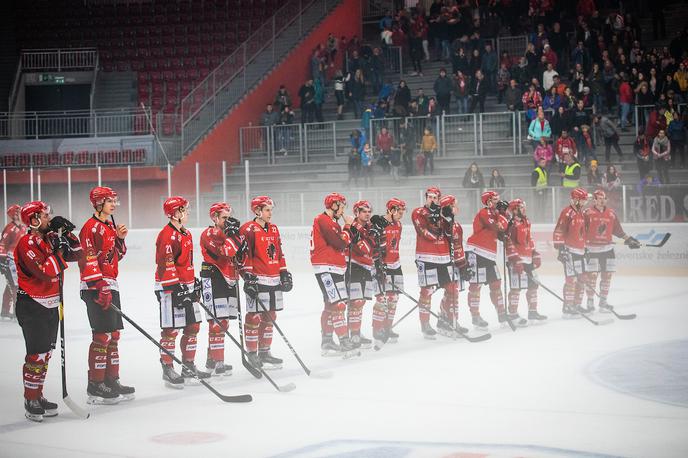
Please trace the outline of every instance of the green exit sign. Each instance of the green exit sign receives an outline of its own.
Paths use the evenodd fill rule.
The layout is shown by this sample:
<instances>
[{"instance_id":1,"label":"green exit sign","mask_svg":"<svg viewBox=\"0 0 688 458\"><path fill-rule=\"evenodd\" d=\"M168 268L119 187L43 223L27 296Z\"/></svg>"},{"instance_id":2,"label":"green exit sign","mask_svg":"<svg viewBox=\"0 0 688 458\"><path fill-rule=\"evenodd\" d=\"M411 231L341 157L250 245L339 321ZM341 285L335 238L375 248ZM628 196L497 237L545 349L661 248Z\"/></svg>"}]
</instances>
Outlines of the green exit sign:
<instances>
[{"instance_id":1,"label":"green exit sign","mask_svg":"<svg viewBox=\"0 0 688 458\"><path fill-rule=\"evenodd\" d=\"M65 82L65 77L60 75L46 74L39 74L38 81L41 82L57 84L64 84Z\"/></svg>"}]
</instances>

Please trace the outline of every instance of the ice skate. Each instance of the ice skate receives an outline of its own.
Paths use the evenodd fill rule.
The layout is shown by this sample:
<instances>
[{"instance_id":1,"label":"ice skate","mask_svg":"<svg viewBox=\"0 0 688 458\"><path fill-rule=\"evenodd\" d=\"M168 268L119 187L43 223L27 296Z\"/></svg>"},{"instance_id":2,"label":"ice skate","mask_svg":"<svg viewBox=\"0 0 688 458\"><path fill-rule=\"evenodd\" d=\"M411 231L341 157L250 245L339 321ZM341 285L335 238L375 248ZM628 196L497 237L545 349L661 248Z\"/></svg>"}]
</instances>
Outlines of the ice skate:
<instances>
[{"instance_id":1,"label":"ice skate","mask_svg":"<svg viewBox=\"0 0 688 458\"><path fill-rule=\"evenodd\" d=\"M207 379L211 377L210 373L202 371L197 368L194 363L190 362L185 362L182 368L182 376L184 379L184 383L188 385L196 385L200 384L200 380Z\"/></svg>"},{"instance_id":2,"label":"ice skate","mask_svg":"<svg viewBox=\"0 0 688 458\"><path fill-rule=\"evenodd\" d=\"M58 415L58 404L48 401L44 396L39 399L40 406L44 408L45 413L42 415L45 417L54 417Z\"/></svg>"},{"instance_id":3,"label":"ice skate","mask_svg":"<svg viewBox=\"0 0 688 458\"><path fill-rule=\"evenodd\" d=\"M423 334L423 337L428 340L436 340L436 337L437 331L434 330L429 323L424 323L421 330Z\"/></svg>"},{"instance_id":4,"label":"ice skate","mask_svg":"<svg viewBox=\"0 0 688 458\"><path fill-rule=\"evenodd\" d=\"M345 337L340 340L341 354L344 359L348 359L361 356L360 349L355 347L353 343L350 339Z\"/></svg>"},{"instance_id":5,"label":"ice skate","mask_svg":"<svg viewBox=\"0 0 688 458\"><path fill-rule=\"evenodd\" d=\"M341 352L340 346L335 343L331 337L326 337L328 338L323 338L321 345L321 356L326 357L340 356Z\"/></svg>"},{"instance_id":6,"label":"ice skate","mask_svg":"<svg viewBox=\"0 0 688 458\"><path fill-rule=\"evenodd\" d=\"M508 319L517 327L525 327L528 325L528 321L524 318L520 317L518 313L513 313L515 314L510 314L508 315Z\"/></svg>"},{"instance_id":7,"label":"ice skate","mask_svg":"<svg viewBox=\"0 0 688 458\"><path fill-rule=\"evenodd\" d=\"M216 361L208 359L206 362L206 368L209 373L213 376L228 376L232 375L233 366L226 364L222 361Z\"/></svg>"},{"instance_id":8,"label":"ice skate","mask_svg":"<svg viewBox=\"0 0 688 458\"><path fill-rule=\"evenodd\" d=\"M115 392L121 396L123 401L127 401L135 399L135 388L130 386L122 385L119 379L107 379L106 377L105 384Z\"/></svg>"},{"instance_id":9,"label":"ice skate","mask_svg":"<svg viewBox=\"0 0 688 458\"><path fill-rule=\"evenodd\" d=\"M479 315L477 315L472 317L472 323L475 328L476 329L482 331L487 331L488 329L488 323Z\"/></svg>"},{"instance_id":10,"label":"ice skate","mask_svg":"<svg viewBox=\"0 0 688 458\"><path fill-rule=\"evenodd\" d=\"M112 405L117 404L124 399L114 390L103 382L99 382L89 381L87 389L88 398L87 403L94 405Z\"/></svg>"},{"instance_id":11,"label":"ice skate","mask_svg":"<svg viewBox=\"0 0 688 458\"><path fill-rule=\"evenodd\" d=\"M184 379L180 374L176 373L172 364L163 364L162 366L163 374L162 378L166 386L170 388L179 389L183 389L184 385Z\"/></svg>"},{"instance_id":12,"label":"ice skate","mask_svg":"<svg viewBox=\"0 0 688 458\"><path fill-rule=\"evenodd\" d=\"M542 322L545 320L547 320L547 316L539 314L537 310L530 310L528 314L528 320L533 321L538 321Z\"/></svg>"},{"instance_id":13,"label":"ice skate","mask_svg":"<svg viewBox=\"0 0 688 458\"><path fill-rule=\"evenodd\" d=\"M273 369L282 369L283 361L281 358L274 357L269 350L259 351L259 357L264 369L266 370Z\"/></svg>"},{"instance_id":14,"label":"ice skate","mask_svg":"<svg viewBox=\"0 0 688 458\"><path fill-rule=\"evenodd\" d=\"M25 405L25 417L30 420L36 422L42 422L45 414L45 410L40 404L39 400L25 400L24 407Z\"/></svg>"}]
</instances>

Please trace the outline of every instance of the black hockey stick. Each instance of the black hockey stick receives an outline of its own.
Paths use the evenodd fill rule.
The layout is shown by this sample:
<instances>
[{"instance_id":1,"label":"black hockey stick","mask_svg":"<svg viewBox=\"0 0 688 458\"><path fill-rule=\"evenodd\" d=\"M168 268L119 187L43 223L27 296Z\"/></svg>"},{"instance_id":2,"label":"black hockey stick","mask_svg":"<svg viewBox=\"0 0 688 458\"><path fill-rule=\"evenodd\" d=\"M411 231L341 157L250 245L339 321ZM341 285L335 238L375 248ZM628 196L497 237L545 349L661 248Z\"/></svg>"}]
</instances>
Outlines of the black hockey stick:
<instances>
[{"instance_id":1,"label":"black hockey stick","mask_svg":"<svg viewBox=\"0 0 688 458\"><path fill-rule=\"evenodd\" d=\"M198 377L195 370L178 358L171 352L165 348L133 320L124 313L120 308L113 304L110 306L129 323L165 354L179 364L187 369L193 376L199 382L220 399L225 402L234 403L242 403L251 402L253 399L250 394L236 395L224 395L219 392L211 385L204 380Z\"/></svg>"},{"instance_id":2,"label":"black hockey stick","mask_svg":"<svg viewBox=\"0 0 688 458\"><path fill-rule=\"evenodd\" d=\"M81 419L87 419L90 417L90 413L85 409L76 404L76 402L69 397L66 382L66 351L65 338L64 315L63 292L63 283L62 272L59 275L59 317L60 337L61 357L61 373L62 395L63 401L70 410Z\"/></svg>"},{"instance_id":3,"label":"black hockey stick","mask_svg":"<svg viewBox=\"0 0 688 458\"><path fill-rule=\"evenodd\" d=\"M294 348L286 336L277 323L275 319L273 319L268 310L264 305L262 301L256 296L256 302L263 312L263 316L267 316L269 320L287 345L292 354L297 360L307 375L316 378L330 378L332 375L332 373L328 371L322 372L313 372L307 367Z\"/></svg>"},{"instance_id":4,"label":"black hockey stick","mask_svg":"<svg viewBox=\"0 0 688 458\"><path fill-rule=\"evenodd\" d=\"M555 292L544 285L540 282L534 274L528 273L529 276L536 284L555 297L564 304L564 299ZM579 315L586 319L588 321L595 325L604 325L609 324L613 322L613 320L595 320L589 317L585 314L579 311Z\"/></svg>"},{"instance_id":5,"label":"black hockey stick","mask_svg":"<svg viewBox=\"0 0 688 458\"><path fill-rule=\"evenodd\" d=\"M246 357L246 353L244 345L244 333L241 306L239 287L237 281L237 300L238 320L240 339L240 343L242 364L254 377L258 378L262 378L262 372L256 370L256 368L249 363Z\"/></svg>"},{"instance_id":6,"label":"black hockey stick","mask_svg":"<svg viewBox=\"0 0 688 458\"><path fill-rule=\"evenodd\" d=\"M642 244L642 246L647 247L660 247L664 246L671 236L671 233L666 233L661 241L657 244Z\"/></svg>"},{"instance_id":7,"label":"black hockey stick","mask_svg":"<svg viewBox=\"0 0 688 458\"><path fill-rule=\"evenodd\" d=\"M504 311L507 322L512 331L516 332L516 326L509 317L508 308L508 283L507 279L510 278L510 274L507 269L506 250L506 236L502 243L503 264L504 280L504 287L503 298L505 310Z\"/></svg>"},{"instance_id":8,"label":"black hockey stick","mask_svg":"<svg viewBox=\"0 0 688 458\"><path fill-rule=\"evenodd\" d=\"M630 314L620 314L616 312L613 306L607 304L606 309L609 311L620 320L632 320L636 318L638 316L634 313ZM598 293L596 289L589 287L598 298L602 299L602 296Z\"/></svg>"},{"instance_id":9,"label":"black hockey stick","mask_svg":"<svg viewBox=\"0 0 688 458\"><path fill-rule=\"evenodd\" d=\"M292 391L297 387L292 383L282 386L277 385L275 381L261 368L256 368L250 365L246 369L255 377L259 379L263 377L267 380L280 392L288 392ZM245 349L227 329L223 331L240 350L242 354L242 359L245 359ZM204 309L207 314L216 324L222 328L222 325L218 319L202 301L199 301L199 305Z\"/></svg>"},{"instance_id":10,"label":"black hockey stick","mask_svg":"<svg viewBox=\"0 0 688 458\"><path fill-rule=\"evenodd\" d=\"M475 343L488 340L492 337L489 332L476 337L472 337L458 330L458 327L456 327L445 318L441 316L430 310L430 314L439 320L441 320L450 326L456 334L472 343ZM394 290L400 293L408 298L413 301L417 305L406 314L408 315L419 306L419 302L413 297L409 294L403 290L398 289L394 287Z\"/></svg>"}]
</instances>

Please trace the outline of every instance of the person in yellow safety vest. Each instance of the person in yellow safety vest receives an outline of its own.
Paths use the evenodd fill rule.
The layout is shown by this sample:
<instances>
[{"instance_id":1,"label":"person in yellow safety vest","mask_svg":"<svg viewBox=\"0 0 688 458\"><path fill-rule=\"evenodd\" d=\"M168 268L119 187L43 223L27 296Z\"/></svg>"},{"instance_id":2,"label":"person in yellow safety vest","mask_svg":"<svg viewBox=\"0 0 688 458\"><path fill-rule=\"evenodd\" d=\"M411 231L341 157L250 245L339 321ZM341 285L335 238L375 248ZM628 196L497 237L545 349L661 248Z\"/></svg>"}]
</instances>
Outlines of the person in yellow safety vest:
<instances>
[{"instance_id":1,"label":"person in yellow safety vest","mask_svg":"<svg viewBox=\"0 0 688 458\"><path fill-rule=\"evenodd\" d=\"M535 203L533 217L534 219L538 219L543 213L543 211L546 206L546 189L548 185L548 179L547 160L544 158L539 158L537 167L536 167L531 174L531 186L535 187L534 197Z\"/></svg>"},{"instance_id":2,"label":"person in yellow safety vest","mask_svg":"<svg viewBox=\"0 0 688 458\"><path fill-rule=\"evenodd\" d=\"M561 175L562 177L562 186L568 188L576 188L580 186L581 170L581 165L576 161L574 157L569 154L564 154L564 162L565 166L564 171Z\"/></svg>"}]
</instances>

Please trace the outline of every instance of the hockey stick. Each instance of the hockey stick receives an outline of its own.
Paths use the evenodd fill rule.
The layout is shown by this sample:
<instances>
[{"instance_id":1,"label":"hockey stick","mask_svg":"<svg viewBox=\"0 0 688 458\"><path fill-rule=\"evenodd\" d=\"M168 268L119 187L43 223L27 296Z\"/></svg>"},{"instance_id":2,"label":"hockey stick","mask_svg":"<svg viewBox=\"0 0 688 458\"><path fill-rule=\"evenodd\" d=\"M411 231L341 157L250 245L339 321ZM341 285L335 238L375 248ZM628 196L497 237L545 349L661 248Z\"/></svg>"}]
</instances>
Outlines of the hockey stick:
<instances>
[{"instance_id":1,"label":"hockey stick","mask_svg":"<svg viewBox=\"0 0 688 458\"><path fill-rule=\"evenodd\" d=\"M489 332L476 337L472 337L459 331L458 327L454 327L452 323L451 323L443 317L430 310L430 314L439 320L441 320L450 326L456 334L472 343L484 341L489 339L492 337ZM395 288L394 290L400 293L408 298L413 301L417 305L406 314L408 315L419 306L419 302L413 297L409 294L403 290Z\"/></svg>"},{"instance_id":2,"label":"hockey stick","mask_svg":"<svg viewBox=\"0 0 688 458\"><path fill-rule=\"evenodd\" d=\"M558 295L558 294L541 283L534 274L528 273L529 278L539 286L562 302L564 304L564 299ZM611 319L607 320L595 320L589 317L585 314L579 312L579 315L586 319L588 321L595 325L604 325L609 324L613 322Z\"/></svg>"},{"instance_id":3,"label":"hockey stick","mask_svg":"<svg viewBox=\"0 0 688 458\"><path fill-rule=\"evenodd\" d=\"M256 368L249 363L246 357L246 353L244 345L244 338L243 321L242 316L240 294L237 281L237 300L238 320L240 339L240 343L242 364L254 377L258 378L262 378L262 372L256 370Z\"/></svg>"},{"instance_id":4,"label":"hockey stick","mask_svg":"<svg viewBox=\"0 0 688 458\"><path fill-rule=\"evenodd\" d=\"M288 392L292 391L297 387L292 383L282 386L277 385L275 381L261 368L259 369L254 367L249 364L248 371L255 377L259 379L263 377L267 380L280 392ZM218 325L222 328L222 325L219 320L203 302L199 300L199 305L203 308L209 317ZM225 329L224 332L241 351L242 355L242 360L245 359L245 350L243 347L229 331Z\"/></svg>"},{"instance_id":5,"label":"hockey stick","mask_svg":"<svg viewBox=\"0 0 688 458\"><path fill-rule=\"evenodd\" d=\"M663 237L660 242L655 244L651 244L641 243L640 245L641 247L645 247L660 248L664 246L672 235L671 233L665 233ZM625 245L625 241L617 241L618 246L619 245Z\"/></svg>"},{"instance_id":6,"label":"hockey stick","mask_svg":"<svg viewBox=\"0 0 688 458\"><path fill-rule=\"evenodd\" d=\"M251 402L253 399L250 394L236 395L224 395L219 392L211 385L203 379L199 378L195 371L171 352L165 348L133 320L124 313L120 308L111 303L111 307L130 324L164 353L174 361L187 369L192 375L198 381L216 396L224 402L235 403L242 403Z\"/></svg>"},{"instance_id":7,"label":"hockey stick","mask_svg":"<svg viewBox=\"0 0 688 458\"><path fill-rule=\"evenodd\" d=\"M59 318L60 336L61 358L61 373L62 395L63 401L70 410L81 419L87 419L91 416L88 411L76 404L76 402L69 397L66 384L66 351L65 338L64 315L63 292L63 283L62 272L59 276Z\"/></svg>"},{"instance_id":8,"label":"hockey stick","mask_svg":"<svg viewBox=\"0 0 688 458\"><path fill-rule=\"evenodd\" d=\"M516 332L516 326L509 317L508 308L508 285L507 278L511 279L510 278L510 274L507 269L506 252L506 237L502 244L503 263L504 281L503 279L504 285L503 299L504 303L506 320L512 331Z\"/></svg>"},{"instance_id":9,"label":"hockey stick","mask_svg":"<svg viewBox=\"0 0 688 458\"><path fill-rule=\"evenodd\" d=\"M636 318L638 316L634 313L630 314L620 314L616 312L613 306L607 304L606 308L615 316L619 319L622 320L632 320ZM598 298L602 299L602 297L594 288L590 287L590 288L593 292Z\"/></svg>"},{"instance_id":10,"label":"hockey stick","mask_svg":"<svg viewBox=\"0 0 688 458\"><path fill-rule=\"evenodd\" d=\"M320 372L312 372L305 364L291 344L284 333L281 329L277 323L275 319L273 319L268 310L260 299L257 297L255 297L256 302L262 310L264 316L267 316L272 324L278 332L284 341L287 345L292 354L297 360L307 375L316 378L330 378L332 375L332 373L328 371Z\"/></svg>"}]
</instances>

